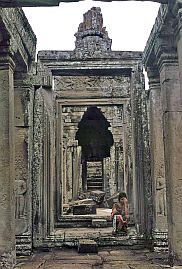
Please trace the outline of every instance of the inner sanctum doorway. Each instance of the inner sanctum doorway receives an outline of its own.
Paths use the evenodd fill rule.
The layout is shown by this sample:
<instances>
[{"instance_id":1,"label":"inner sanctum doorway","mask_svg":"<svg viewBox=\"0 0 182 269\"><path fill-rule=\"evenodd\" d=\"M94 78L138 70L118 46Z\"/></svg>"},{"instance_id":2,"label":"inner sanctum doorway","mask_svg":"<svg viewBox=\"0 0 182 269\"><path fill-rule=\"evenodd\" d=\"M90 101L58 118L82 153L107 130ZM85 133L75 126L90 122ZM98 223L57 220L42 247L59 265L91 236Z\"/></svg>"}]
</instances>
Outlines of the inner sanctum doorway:
<instances>
[{"instance_id":1,"label":"inner sanctum doorway","mask_svg":"<svg viewBox=\"0 0 182 269\"><path fill-rule=\"evenodd\" d=\"M103 161L105 157L110 157L110 147L114 144L113 137L112 133L108 129L111 125L107 120L102 113L102 111L96 107L92 106L87 109L78 125L78 130L76 134L76 139L81 147L81 152L82 174L82 190L85 191L100 190L104 190L103 177Z\"/></svg>"},{"instance_id":2,"label":"inner sanctum doorway","mask_svg":"<svg viewBox=\"0 0 182 269\"><path fill-rule=\"evenodd\" d=\"M95 104L90 100L90 106L82 105L70 100L70 105L59 105L61 110L60 113L58 137L59 142L62 146L57 153L60 156L58 162L58 170L61 163L61 171L56 173L59 174L57 182L57 189L60 189L57 199L59 202L60 208L59 212L61 212L59 217L60 221L67 216L73 215L75 218L79 215L99 215L99 212L105 212L100 208L105 209L106 216L110 216L113 200L116 200L119 192L127 189L129 185L129 177L131 170L128 165L130 157L128 153L129 143L126 139L128 132L123 123L124 111L123 112L124 103L109 104L106 99L102 105ZM79 207L81 211L79 213Z\"/></svg>"}]
</instances>

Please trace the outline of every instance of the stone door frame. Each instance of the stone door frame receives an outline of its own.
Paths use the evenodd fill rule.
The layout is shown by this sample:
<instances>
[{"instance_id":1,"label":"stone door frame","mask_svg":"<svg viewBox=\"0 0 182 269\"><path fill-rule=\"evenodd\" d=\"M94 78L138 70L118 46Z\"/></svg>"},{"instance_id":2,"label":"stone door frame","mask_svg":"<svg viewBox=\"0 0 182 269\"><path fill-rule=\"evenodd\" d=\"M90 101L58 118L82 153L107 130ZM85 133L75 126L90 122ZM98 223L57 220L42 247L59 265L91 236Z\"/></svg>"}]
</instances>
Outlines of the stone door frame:
<instances>
[{"instance_id":1,"label":"stone door frame","mask_svg":"<svg viewBox=\"0 0 182 269\"><path fill-rule=\"evenodd\" d=\"M102 106L117 105L121 105L125 108L130 101L130 98L111 98L113 99L108 98L98 99L100 98L92 99L73 99L69 98L71 99L57 99L56 104L56 138L57 136L56 143L56 150L58 151L56 154L56 175L55 182L54 186L59 186L55 189L62 189L62 181L61 177L62 173L61 167L63 166L63 146L62 148L63 143L62 139L61 139L63 135L63 129L61 125L62 112L62 108L65 106L83 106L85 107L91 105ZM62 198L61 194L57 194L56 203L57 208L56 209L57 214L56 218L58 223L62 221L65 218L60 215L62 214L59 214L63 211L60 209L62 206ZM127 181L126 177L128 176L128 173L125 173L125 176L124 181ZM57 227L60 224L56 224Z\"/></svg>"}]
</instances>

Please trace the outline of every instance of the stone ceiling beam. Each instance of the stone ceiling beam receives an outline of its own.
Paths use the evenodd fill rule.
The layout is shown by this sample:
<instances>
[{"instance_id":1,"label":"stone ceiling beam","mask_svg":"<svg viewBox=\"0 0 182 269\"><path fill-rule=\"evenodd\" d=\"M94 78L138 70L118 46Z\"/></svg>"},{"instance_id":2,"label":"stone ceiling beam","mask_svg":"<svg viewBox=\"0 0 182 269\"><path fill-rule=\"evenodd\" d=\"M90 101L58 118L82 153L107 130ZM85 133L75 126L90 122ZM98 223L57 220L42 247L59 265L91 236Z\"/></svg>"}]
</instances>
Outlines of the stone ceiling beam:
<instances>
[{"instance_id":1,"label":"stone ceiling beam","mask_svg":"<svg viewBox=\"0 0 182 269\"><path fill-rule=\"evenodd\" d=\"M77 2L81 0L1 0L0 3L0 7L28 7L45 6L59 6L59 3L62 2ZM166 4L171 0L134 0L136 1L145 2L143 1L150 2L156 2L164 4ZM112 0L106 0L102 0L100 1L107 2L112 2ZM114 1L132 1L130 0L113 0ZM173 0L176 1L182 1L180 0Z\"/></svg>"},{"instance_id":2,"label":"stone ceiling beam","mask_svg":"<svg viewBox=\"0 0 182 269\"><path fill-rule=\"evenodd\" d=\"M93 0L96 1L108 2L119 1L117 2L121 1L120 2L124 1L124 2L128 1L132 1L145 2L155 2L163 4L169 4L167 3L171 0Z\"/></svg>"}]
</instances>

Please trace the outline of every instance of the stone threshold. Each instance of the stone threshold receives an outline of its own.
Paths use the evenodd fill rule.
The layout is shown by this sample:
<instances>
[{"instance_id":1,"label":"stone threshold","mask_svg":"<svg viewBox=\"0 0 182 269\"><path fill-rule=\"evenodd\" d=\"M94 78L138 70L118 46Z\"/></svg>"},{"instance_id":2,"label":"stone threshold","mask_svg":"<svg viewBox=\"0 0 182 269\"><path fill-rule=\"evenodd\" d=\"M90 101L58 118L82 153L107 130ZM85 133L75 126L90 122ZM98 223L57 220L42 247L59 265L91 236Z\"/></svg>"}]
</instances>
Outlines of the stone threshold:
<instances>
[{"instance_id":1,"label":"stone threshold","mask_svg":"<svg viewBox=\"0 0 182 269\"><path fill-rule=\"evenodd\" d=\"M86 227L88 228L68 228L56 229L54 235L51 236L45 240L44 241L44 242L41 246L42 249L58 247L78 247L79 241L82 240L93 240L97 243L99 247L108 246L122 246L123 248L130 249L143 249L148 247L149 243L147 243L145 237L137 234L135 229L134 227L128 228L128 234L127 236L123 236L117 235L113 236L112 231L112 227L102 228L90 228Z\"/></svg>"}]
</instances>

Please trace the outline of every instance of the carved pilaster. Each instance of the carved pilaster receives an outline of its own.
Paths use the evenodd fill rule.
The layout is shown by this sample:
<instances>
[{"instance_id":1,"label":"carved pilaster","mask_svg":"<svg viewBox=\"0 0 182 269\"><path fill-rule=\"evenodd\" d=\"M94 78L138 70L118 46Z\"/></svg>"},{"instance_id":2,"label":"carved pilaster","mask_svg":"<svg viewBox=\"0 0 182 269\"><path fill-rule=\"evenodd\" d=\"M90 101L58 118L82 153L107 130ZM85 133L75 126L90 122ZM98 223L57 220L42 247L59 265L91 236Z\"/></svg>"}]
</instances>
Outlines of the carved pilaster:
<instances>
[{"instance_id":1,"label":"carved pilaster","mask_svg":"<svg viewBox=\"0 0 182 269\"><path fill-rule=\"evenodd\" d=\"M182 227L181 222L180 209L182 206L182 200L179 200L179 196L182 195L182 182L181 178L182 170L182 137L179 135L182 130L182 103L178 61L176 49L175 47L174 36L170 36L166 39L167 35L163 35L158 38L155 48L156 54L158 58L158 65L160 72L161 96L163 111L164 148L165 164L167 196L167 206L169 239L170 259L172 264L182 260Z\"/></svg>"},{"instance_id":2,"label":"carved pilaster","mask_svg":"<svg viewBox=\"0 0 182 269\"><path fill-rule=\"evenodd\" d=\"M154 69L148 68L147 70L149 81L149 114L150 136L151 162L151 171L153 195L154 207L154 222L153 220L154 225L153 227L154 249L158 247L162 247L166 246L166 242L164 240L167 236L167 219L166 196L166 188L165 173L164 152L163 133L162 118L163 112L162 114L161 91L160 80L158 71L155 67Z\"/></svg>"},{"instance_id":3,"label":"carved pilaster","mask_svg":"<svg viewBox=\"0 0 182 269\"><path fill-rule=\"evenodd\" d=\"M15 262L15 231L14 206L15 202L14 195L14 96L13 75L15 66L10 54L8 44L6 43L7 46L2 46L3 40L0 45L0 88L1 92L0 97L0 160L0 217L1 215L0 224L0 268L9 269L14 268Z\"/></svg>"}]
</instances>

